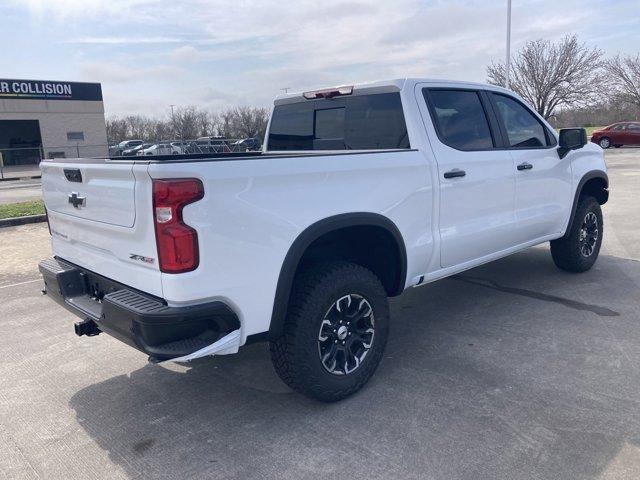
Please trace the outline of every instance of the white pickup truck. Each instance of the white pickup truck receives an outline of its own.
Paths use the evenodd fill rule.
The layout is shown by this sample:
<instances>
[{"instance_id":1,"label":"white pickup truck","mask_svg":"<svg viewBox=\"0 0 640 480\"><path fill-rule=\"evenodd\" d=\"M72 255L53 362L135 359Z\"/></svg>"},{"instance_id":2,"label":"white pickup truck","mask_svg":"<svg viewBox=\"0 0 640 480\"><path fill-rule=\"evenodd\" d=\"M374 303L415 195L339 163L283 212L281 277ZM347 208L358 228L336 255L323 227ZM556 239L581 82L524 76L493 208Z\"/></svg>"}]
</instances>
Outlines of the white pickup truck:
<instances>
[{"instance_id":1,"label":"white pickup truck","mask_svg":"<svg viewBox=\"0 0 640 480\"><path fill-rule=\"evenodd\" d=\"M564 129L558 134L514 93L498 87L464 82L402 79L278 96L275 100L263 152L98 159L54 159L41 162L43 189L55 257L41 262L40 267L49 296L83 319L75 325L77 335L107 333L149 355L151 361L187 361L201 356L234 353L246 343L268 340L274 366L282 380L299 392L324 401L336 401L360 389L374 372L383 355L389 328L388 297L550 240L555 265L570 272L589 270L598 256L604 230L600 206L608 200L608 178L601 148L587 143L584 129Z\"/></svg>"}]
</instances>

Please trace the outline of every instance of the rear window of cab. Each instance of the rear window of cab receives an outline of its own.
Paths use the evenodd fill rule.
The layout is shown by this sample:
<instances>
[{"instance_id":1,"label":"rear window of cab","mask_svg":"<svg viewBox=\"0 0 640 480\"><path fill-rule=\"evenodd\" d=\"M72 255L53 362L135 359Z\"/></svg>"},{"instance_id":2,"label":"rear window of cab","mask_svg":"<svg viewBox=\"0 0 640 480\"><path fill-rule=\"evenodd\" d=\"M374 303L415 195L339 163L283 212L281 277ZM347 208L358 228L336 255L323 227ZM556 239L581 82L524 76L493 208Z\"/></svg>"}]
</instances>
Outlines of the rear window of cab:
<instances>
[{"instance_id":1,"label":"rear window of cab","mask_svg":"<svg viewBox=\"0 0 640 480\"><path fill-rule=\"evenodd\" d=\"M308 100L291 104L277 105L274 109L268 140L268 149L273 151L282 150L360 150L409 149L410 145L399 92L367 95L359 95L326 99Z\"/></svg>"}]
</instances>

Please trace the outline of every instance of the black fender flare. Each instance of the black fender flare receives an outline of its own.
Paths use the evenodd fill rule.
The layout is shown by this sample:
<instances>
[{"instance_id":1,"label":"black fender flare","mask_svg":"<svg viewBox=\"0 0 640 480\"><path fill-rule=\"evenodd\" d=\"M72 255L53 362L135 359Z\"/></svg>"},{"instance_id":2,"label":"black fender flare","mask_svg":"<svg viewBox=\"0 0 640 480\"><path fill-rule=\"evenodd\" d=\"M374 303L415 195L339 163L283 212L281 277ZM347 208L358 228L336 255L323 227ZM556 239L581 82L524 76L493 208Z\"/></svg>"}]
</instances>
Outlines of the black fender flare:
<instances>
[{"instance_id":1,"label":"black fender flare","mask_svg":"<svg viewBox=\"0 0 640 480\"><path fill-rule=\"evenodd\" d=\"M608 175L604 171L600 170L591 170L584 174L577 186L574 196L571 212L565 233L565 235L569 232L573 223L580 195L583 189L585 184L589 181L593 179L598 178L604 181L605 187L605 192L607 188L608 190L609 182ZM608 191L607 191L603 205L608 199Z\"/></svg>"},{"instance_id":2,"label":"black fender flare","mask_svg":"<svg viewBox=\"0 0 640 480\"><path fill-rule=\"evenodd\" d=\"M296 271L300 261L309 246L316 240L322 236L333 231L354 226L370 226L381 227L393 236L398 247L400 262L397 286L392 294L399 295L404 290L407 271L407 259L405 243L397 226L388 218L380 214L365 212L355 212L331 216L314 223L301 232L291 245L282 264L278 280L274 301L268 337L273 340L279 337L282 333L291 291Z\"/></svg>"}]
</instances>

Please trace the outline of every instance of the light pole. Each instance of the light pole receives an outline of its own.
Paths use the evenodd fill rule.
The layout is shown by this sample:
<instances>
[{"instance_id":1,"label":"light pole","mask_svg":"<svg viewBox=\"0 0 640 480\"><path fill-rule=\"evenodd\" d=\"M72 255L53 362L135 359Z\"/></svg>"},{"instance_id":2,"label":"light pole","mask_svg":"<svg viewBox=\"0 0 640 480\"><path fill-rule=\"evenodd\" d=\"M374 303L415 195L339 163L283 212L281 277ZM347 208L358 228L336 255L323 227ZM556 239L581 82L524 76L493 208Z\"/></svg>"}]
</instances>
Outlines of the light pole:
<instances>
[{"instance_id":1,"label":"light pole","mask_svg":"<svg viewBox=\"0 0 640 480\"><path fill-rule=\"evenodd\" d=\"M509 88L510 74L510 65L511 31L511 0L507 0L507 28L506 51L505 74L505 88Z\"/></svg>"},{"instance_id":2,"label":"light pole","mask_svg":"<svg viewBox=\"0 0 640 480\"><path fill-rule=\"evenodd\" d=\"M174 107L177 105L172 104L170 105L171 113L171 124L173 132L172 132L174 137L175 137L176 131L175 119L174 114Z\"/></svg>"},{"instance_id":3,"label":"light pole","mask_svg":"<svg viewBox=\"0 0 640 480\"><path fill-rule=\"evenodd\" d=\"M287 94L291 87L285 87L280 89L283 91L284 91L285 94Z\"/></svg>"}]
</instances>

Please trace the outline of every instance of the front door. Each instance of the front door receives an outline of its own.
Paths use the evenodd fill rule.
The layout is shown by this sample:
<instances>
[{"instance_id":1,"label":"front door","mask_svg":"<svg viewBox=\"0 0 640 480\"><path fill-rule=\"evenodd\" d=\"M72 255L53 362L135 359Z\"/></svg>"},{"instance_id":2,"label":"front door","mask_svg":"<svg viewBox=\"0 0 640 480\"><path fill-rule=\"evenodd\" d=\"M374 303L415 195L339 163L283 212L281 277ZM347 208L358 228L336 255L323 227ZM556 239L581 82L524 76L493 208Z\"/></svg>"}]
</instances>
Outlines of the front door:
<instances>
[{"instance_id":1,"label":"front door","mask_svg":"<svg viewBox=\"0 0 640 480\"><path fill-rule=\"evenodd\" d=\"M611 142L611 146L618 145L624 145L627 141L626 123L619 123L611 128L607 135Z\"/></svg>"},{"instance_id":2,"label":"front door","mask_svg":"<svg viewBox=\"0 0 640 480\"><path fill-rule=\"evenodd\" d=\"M473 89L437 88L430 87L420 89L425 102L419 101L430 141L437 163L440 191L439 224L441 260L441 267L446 268L464 264L511 247L514 243L512 237L515 220L515 167L509 151L497 149L498 139L497 124L489 107L486 95Z\"/></svg>"},{"instance_id":3,"label":"front door","mask_svg":"<svg viewBox=\"0 0 640 480\"><path fill-rule=\"evenodd\" d=\"M490 94L505 140L505 146L509 149L515 164L516 191L515 212L517 227L515 240L519 245L545 236L560 233L564 226L572 202L571 165L571 154L560 160L557 150L557 143L555 137L536 114L514 97L497 93Z\"/></svg>"}]
</instances>

